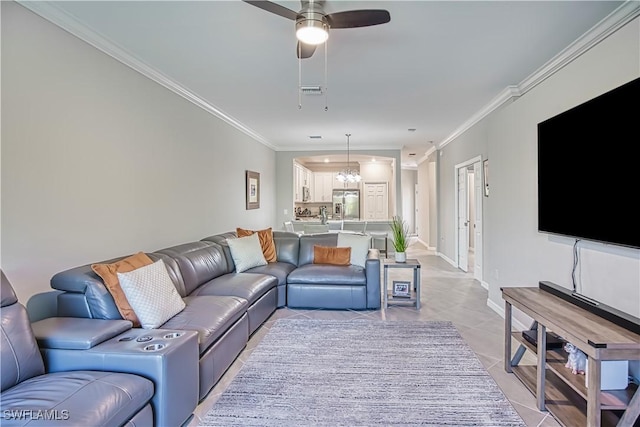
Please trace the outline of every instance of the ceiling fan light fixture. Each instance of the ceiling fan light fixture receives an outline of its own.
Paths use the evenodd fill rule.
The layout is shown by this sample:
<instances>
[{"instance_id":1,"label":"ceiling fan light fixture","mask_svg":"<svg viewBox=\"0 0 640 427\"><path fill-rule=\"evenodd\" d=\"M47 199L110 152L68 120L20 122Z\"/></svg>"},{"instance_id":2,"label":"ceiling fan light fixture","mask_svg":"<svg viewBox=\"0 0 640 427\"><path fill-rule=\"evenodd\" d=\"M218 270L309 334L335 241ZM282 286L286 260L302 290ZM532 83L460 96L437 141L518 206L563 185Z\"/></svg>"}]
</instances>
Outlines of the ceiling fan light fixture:
<instances>
[{"instance_id":1,"label":"ceiling fan light fixture","mask_svg":"<svg viewBox=\"0 0 640 427\"><path fill-rule=\"evenodd\" d=\"M327 41L329 35L327 24L322 19L305 18L301 19L298 19L296 23L296 36L299 41L305 44L312 45L318 45Z\"/></svg>"}]
</instances>

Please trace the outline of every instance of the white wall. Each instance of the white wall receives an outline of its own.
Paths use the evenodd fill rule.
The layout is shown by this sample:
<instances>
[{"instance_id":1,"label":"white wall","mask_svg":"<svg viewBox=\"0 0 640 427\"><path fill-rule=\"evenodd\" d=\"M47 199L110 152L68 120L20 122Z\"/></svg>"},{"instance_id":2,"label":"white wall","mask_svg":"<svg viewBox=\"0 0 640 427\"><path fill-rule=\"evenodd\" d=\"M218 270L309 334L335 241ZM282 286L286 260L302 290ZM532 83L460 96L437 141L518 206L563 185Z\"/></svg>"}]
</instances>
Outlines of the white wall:
<instances>
[{"instance_id":1,"label":"white wall","mask_svg":"<svg viewBox=\"0 0 640 427\"><path fill-rule=\"evenodd\" d=\"M640 76L640 19L637 18L575 60L491 118L488 133L489 153L491 174L488 219L491 229L487 243L489 250L485 271L494 274L490 281L489 297L495 304L501 304L500 287L526 283L537 284L539 280L548 280L568 288L572 288L571 275L574 239L554 237L537 231L537 134L536 129L537 123L588 100ZM580 275L582 286L582 293L635 316L640 316L640 250L593 243L583 243L581 253ZM594 165L566 165L575 168L577 180L588 185L590 175L597 175L597 149L612 149L604 143L602 147L584 147L594 151Z\"/></svg>"},{"instance_id":2,"label":"white wall","mask_svg":"<svg viewBox=\"0 0 640 427\"><path fill-rule=\"evenodd\" d=\"M23 303L34 293L51 290L49 280L54 273L71 267L140 251L151 251L231 230L238 226L249 228L273 226L275 213L275 153L222 121L13 2L2 2L2 154L1 173L2 217L2 267ZM245 169L261 173L261 209L245 211Z\"/></svg>"},{"instance_id":3,"label":"white wall","mask_svg":"<svg viewBox=\"0 0 640 427\"><path fill-rule=\"evenodd\" d=\"M517 286L537 286L539 281L546 280L571 288L571 280L573 239L552 236L537 232L537 123L640 76L640 19L636 18L513 102L505 105L444 147L439 166L439 206L440 236L439 249L447 257L455 259L454 165L478 155L489 159L491 192L489 197L484 199L484 280L489 286L489 305L498 311L503 309L500 287ZM640 250L601 244L582 242L580 274L582 293L635 316L640 316ZM590 174L597 174L597 150L615 148L605 145L594 148L594 165L567 165L575 168L577 181L588 183ZM523 323L529 323L527 318L518 312L517 317Z\"/></svg>"},{"instance_id":4,"label":"white wall","mask_svg":"<svg viewBox=\"0 0 640 427\"><path fill-rule=\"evenodd\" d=\"M415 186L417 183L417 170L413 169L402 169L401 173L402 191L402 196L403 206L400 214L405 221L409 229L410 233L415 233Z\"/></svg>"},{"instance_id":5,"label":"white wall","mask_svg":"<svg viewBox=\"0 0 640 427\"><path fill-rule=\"evenodd\" d=\"M437 164L438 154L435 152L428 156L428 158L418 164L417 174L416 178L418 186L418 194L415 200L415 206L418 211L416 222L418 239L430 249L437 249L438 236L437 193L438 189L437 174Z\"/></svg>"}]
</instances>

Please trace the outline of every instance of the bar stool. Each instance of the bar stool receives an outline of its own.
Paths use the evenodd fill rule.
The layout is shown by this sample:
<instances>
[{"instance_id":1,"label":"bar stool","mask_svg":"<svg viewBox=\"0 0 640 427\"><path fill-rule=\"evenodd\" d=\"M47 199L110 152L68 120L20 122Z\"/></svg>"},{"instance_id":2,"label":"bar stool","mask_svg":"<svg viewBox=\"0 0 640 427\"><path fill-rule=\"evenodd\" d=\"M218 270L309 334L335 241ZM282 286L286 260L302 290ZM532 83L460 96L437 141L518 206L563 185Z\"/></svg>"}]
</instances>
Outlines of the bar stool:
<instances>
[{"instance_id":1,"label":"bar stool","mask_svg":"<svg viewBox=\"0 0 640 427\"><path fill-rule=\"evenodd\" d=\"M388 243L387 238L388 236L386 232L381 232L371 231L367 233L371 236L371 248L376 248L376 241L378 241L382 239L384 243L384 249L379 249L381 255L384 251L384 256L388 258Z\"/></svg>"}]
</instances>

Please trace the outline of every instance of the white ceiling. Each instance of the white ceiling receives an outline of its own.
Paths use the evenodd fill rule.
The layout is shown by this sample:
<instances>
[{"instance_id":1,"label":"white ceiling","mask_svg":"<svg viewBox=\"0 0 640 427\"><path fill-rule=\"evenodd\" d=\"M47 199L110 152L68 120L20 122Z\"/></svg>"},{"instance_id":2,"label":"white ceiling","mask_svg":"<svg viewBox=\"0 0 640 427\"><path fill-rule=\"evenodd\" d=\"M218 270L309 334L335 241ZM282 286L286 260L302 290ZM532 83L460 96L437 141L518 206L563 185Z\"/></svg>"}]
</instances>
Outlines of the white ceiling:
<instances>
[{"instance_id":1,"label":"white ceiling","mask_svg":"<svg viewBox=\"0 0 640 427\"><path fill-rule=\"evenodd\" d=\"M390 23L376 26L331 31L327 51L327 96L307 96L302 98L302 109L298 108L298 72L301 65L302 85L325 85L325 57L323 47L318 48L312 58L299 62L295 54L294 22L238 0L230 1L104 1L28 2L21 3L58 23L63 22L77 35L80 30L86 40L150 74L174 89L185 90L186 95L276 150L345 150L347 133L351 133L351 149L403 149L402 164L409 167L432 147L439 146L508 87L519 84L622 4L616 1L351 1L327 0L325 12L372 8L389 10L391 17ZM280 5L298 11L300 2L278 1ZM310 135L322 135L322 140L309 139Z\"/></svg>"}]
</instances>

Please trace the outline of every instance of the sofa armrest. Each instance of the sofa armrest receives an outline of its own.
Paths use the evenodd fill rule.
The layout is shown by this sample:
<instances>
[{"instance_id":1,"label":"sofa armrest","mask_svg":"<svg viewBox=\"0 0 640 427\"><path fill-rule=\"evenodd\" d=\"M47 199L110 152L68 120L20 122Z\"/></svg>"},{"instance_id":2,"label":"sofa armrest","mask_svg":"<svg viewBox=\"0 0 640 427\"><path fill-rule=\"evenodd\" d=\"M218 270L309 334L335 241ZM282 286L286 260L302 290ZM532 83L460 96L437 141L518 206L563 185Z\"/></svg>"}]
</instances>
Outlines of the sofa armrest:
<instances>
[{"instance_id":1,"label":"sofa armrest","mask_svg":"<svg viewBox=\"0 0 640 427\"><path fill-rule=\"evenodd\" d=\"M40 348L45 349L58 349L81 350L89 349L132 328L132 323L127 320L109 320L65 317L52 317L35 322L31 324L36 339Z\"/></svg>"},{"instance_id":2,"label":"sofa armrest","mask_svg":"<svg viewBox=\"0 0 640 427\"><path fill-rule=\"evenodd\" d=\"M380 274L381 270L380 263L380 253L378 249L369 249L368 255L365 264L365 272L367 283L367 308L372 309L380 308L381 304L381 293Z\"/></svg>"}]
</instances>

